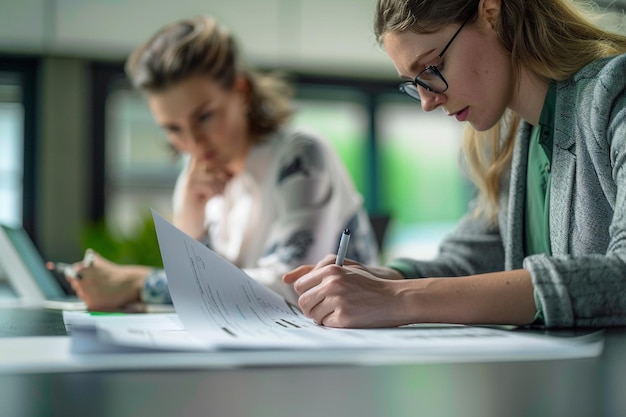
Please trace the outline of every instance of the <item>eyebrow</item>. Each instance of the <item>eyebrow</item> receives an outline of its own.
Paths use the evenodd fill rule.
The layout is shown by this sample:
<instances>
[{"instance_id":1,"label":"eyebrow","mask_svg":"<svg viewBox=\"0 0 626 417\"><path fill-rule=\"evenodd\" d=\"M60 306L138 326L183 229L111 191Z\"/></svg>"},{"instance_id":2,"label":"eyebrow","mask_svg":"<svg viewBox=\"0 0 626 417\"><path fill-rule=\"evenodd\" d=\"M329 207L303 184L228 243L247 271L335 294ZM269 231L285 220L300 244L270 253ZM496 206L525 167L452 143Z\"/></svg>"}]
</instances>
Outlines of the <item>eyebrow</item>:
<instances>
[{"instance_id":1,"label":"eyebrow","mask_svg":"<svg viewBox=\"0 0 626 417\"><path fill-rule=\"evenodd\" d=\"M193 109L189 115L191 118L197 117L205 111L206 107L210 107L213 105L213 101L209 99L204 101L198 105ZM162 124L159 124L161 128L169 130L177 130L181 128L177 123L173 122L173 123L166 122Z\"/></svg>"},{"instance_id":2,"label":"eyebrow","mask_svg":"<svg viewBox=\"0 0 626 417\"><path fill-rule=\"evenodd\" d=\"M409 68L410 73L417 73L422 70L420 68L425 65L420 64L420 62L424 57L428 56L437 50L434 48L421 54L416 55L413 60L409 66L408 70ZM405 75L399 74L400 78L409 80L413 80L414 77L407 76Z\"/></svg>"},{"instance_id":3,"label":"eyebrow","mask_svg":"<svg viewBox=\"0 0 626 417\"><path fill-rule=\"evenodd\" d=\"M216 101L212 98L211 98L204 101L197 105L191 113L190 116L195 117L201 114L205 111L207 107L213 107L214 105L214 101Z\"/></svg>"},{"instance_id":4,"label":"eyebrow","mask_svg":"<svg viewBox=\"0 0 626 417\"><path fill-rule=\"evenodd\" d=\"M179 131L180 129L180 128L177 124L173 123L166 123L162 124L159 124L159 127L162 129L169 131Z\"/></svg>"}]
</instances>

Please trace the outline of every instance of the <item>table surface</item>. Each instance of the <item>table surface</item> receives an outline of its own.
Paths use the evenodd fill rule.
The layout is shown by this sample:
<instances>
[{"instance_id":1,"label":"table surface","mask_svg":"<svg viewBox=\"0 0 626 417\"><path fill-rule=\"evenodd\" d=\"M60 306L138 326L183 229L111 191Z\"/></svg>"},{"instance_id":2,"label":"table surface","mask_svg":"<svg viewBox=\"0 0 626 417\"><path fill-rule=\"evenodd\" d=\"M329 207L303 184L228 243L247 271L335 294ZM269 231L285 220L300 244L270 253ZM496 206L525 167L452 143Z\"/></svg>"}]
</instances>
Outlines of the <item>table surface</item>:
<instances>
[{"instance_id":1,"label":"table surface","mask_svg":"<svg viewBox=\"0 0 626 417\"><path fill-rule=\"evenodd\" d=\"M322 416L461 416L465 417L514 416L626 416L626 329L604 329L604 351L596 358L508 362L424 363L360 366L355 365L246 367L234 369L112 371L65 373L0 374L0 416L235 416L239 417ZM0 308L0 337L57 336L66 334L60 312L40 309Z\"/></svg>"}]
</instances>

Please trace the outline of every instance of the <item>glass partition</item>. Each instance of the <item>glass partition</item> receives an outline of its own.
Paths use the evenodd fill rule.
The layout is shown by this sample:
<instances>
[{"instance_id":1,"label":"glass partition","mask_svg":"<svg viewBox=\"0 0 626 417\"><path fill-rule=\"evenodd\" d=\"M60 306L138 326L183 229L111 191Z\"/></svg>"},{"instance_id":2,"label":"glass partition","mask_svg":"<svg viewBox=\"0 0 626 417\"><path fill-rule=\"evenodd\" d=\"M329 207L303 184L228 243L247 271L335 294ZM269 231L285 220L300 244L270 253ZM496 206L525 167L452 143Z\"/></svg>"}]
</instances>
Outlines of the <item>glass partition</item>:
<instances>
[{"instance_id":1,"label":"glass partition","mask_svg":"<svg viewBox=\"0 0 626 417\"><path fill-rule=\"evenodd\" d=\"M22 90L21 81L18 75L7 72L0 72L0 202L0 222L11 225L22 225L23 179L23 161L24 137L23 133L24 119L24 107L22 101Z\"/></svg>"},{"instance_id":2,"label":"glass partition","mask_svg":"<svg viewBox=\"0 0 626 417\"><path fill-rule=\"evenodd\" d=\"M138 92L127 89L118 89L109 95L106 105L106 164L105 173L107 189L106 198L106 220L110 227L130 231L152 207L164 216L170 218L172 210L171 197L176 178L182 166L182 160L176 157L167 145L165 134L155 123L143 97Z\"/></svg>"},{"instance_id":3,"label":"glass partition","mask_svg":"<svg viewBox=\"0 0 626 417\"><path fill-rule=\"evenodd\" d=\"M464 125L450 118L440 111L424 113L418 103L389 95L383 97L377 109L379 176L381 203L382 210L391 214L392 220L387 234L386 257L407 256L415 258L430 258L436 254L438 244L444 235L450 231L455 223L465 212L470 196L470 189L458 163Z\"/></svg>"},{"instance_id":4,"label":"glass partition","mask_svg":"<svg viewBox=\"0 0 626 417\"><path fill-rule=\"evenodd\" d=\"M338 89L300 88L298 98L295 102L296 112L293 119L293 126L319 133L326 140L330 143L337 152L351 175L356 187L366 200L366 205L370 198L368 186L369 167L367 162L369 158L368 139L368 113L363 96L356 91L349 91Z\"/></svg>"}]
</instances>

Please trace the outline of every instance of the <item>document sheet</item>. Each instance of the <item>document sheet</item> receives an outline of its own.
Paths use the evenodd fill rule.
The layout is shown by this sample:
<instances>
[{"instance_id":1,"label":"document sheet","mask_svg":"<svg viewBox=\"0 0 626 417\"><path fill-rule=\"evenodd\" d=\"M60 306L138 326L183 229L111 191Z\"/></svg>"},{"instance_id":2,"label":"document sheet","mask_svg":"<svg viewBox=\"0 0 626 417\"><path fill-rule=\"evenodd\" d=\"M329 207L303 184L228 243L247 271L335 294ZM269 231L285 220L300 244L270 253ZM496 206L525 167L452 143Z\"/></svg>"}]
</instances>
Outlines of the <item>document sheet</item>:
<instances>
[{"instance_id":1,"label":"document sheet","mask_svg":"<svg viewBox=\"0 0 626 417\"><path fill-rule=\"evenodd\" d=\"M82 329L91 328L100 340L114 345L182 350L319 349L408 349L418 352L493 352L499 350L521 352L563 350L565 341L560 339L514 332L496 328L455 325L422 324L388 329L336 329L317 325L276 293L254 280L244 272L201 243L182 232L154 211L153 213L160 249L176 314L149 318L126 316L122 318L83 316ZM66 312L66 324L78 323L81 329L80 312L73 316Z\"/></svg>"},{"instance_id":2,"label":"document sheet","mask_svg":"<svg viewBox=\"0 0 626 417\"><path fill-rule=\"evenodd\" d=\"M455 360L516 360L594 356L602 350L602 339L563 338L520 332L498 327L484 327L449 324L420 324L384 329L336 329L317 325L273 291L255 281L244 272L201 243L182 232L157 213L153 213L160 249L175 310L174 314L144 314L104 315L85 312L64 312L65 325L72 338L72 353L100 353L145 351L210 352L248 352L245 360L270 356L276 360L272 353L281 352L280 361L327 362L333 358L342 361L376 357L397 360L411 358ZM292 352L307 352L296 357Z\"/></svg>"}]
</instances>

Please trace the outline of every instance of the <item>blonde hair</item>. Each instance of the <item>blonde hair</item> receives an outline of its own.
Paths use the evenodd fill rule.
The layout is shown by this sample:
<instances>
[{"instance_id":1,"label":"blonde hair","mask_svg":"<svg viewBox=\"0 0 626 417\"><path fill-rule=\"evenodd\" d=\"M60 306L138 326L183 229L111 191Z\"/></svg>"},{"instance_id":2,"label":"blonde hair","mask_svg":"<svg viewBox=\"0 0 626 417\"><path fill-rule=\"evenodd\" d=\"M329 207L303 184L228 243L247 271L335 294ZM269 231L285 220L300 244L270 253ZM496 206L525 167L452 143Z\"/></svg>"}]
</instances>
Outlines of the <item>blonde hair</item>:
<instances>
[{"instance_id":1,"label":"blonde hair","mask_svg":"<svg viewBox=\"0 0 626 417\"><path fill-rule=\"evenodd\" d=\"M248 81L250 88L248 107L248 118L250 131L252 138L259 138L278 129L292 115L291 99L292 91L285 79L276 74L262 74L247 67L241 57L237 43L231 34L211 17L200 16L193 18L179 21L164 27L131 54L126 63L126 72L135 88L147 92L158 92L190 77L200 75L209 77L226 89L232 88L238 76L242 76Z\"/></svg>"},{"instance_id":2,"label":"blonde hair","mask_svg":"<svg viewBox=\"0 0 626 417\"><path fill-rule=\"evenodd\" d=\"M597 59L626 52L626 37L600 29L587 18L582 9L565 0L501 0L501 10L495 29L504 49L509 52L516 78L522 66L546 80L565 80L589 63ZM484 213L495 222L498 210L498 196L504 171L509 169L513 151L513 144L520 121L519 115L507 110L495 126L484 132L479 132L469 126L466 131L463 148L469 175L478 188L480 203L477 207L477 214ZM434 32L451 23L461 23L468 18L472 21L471 15L477 13L480 0L378 0L374 25L374 31L380 44L385 33L402 33L408 31L419 33L429 33Z\"/></svg>"}]
</instances>

